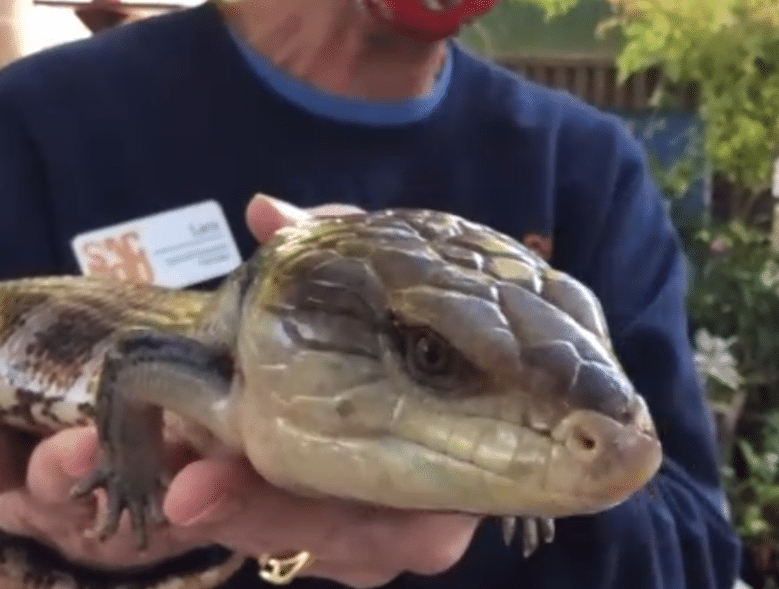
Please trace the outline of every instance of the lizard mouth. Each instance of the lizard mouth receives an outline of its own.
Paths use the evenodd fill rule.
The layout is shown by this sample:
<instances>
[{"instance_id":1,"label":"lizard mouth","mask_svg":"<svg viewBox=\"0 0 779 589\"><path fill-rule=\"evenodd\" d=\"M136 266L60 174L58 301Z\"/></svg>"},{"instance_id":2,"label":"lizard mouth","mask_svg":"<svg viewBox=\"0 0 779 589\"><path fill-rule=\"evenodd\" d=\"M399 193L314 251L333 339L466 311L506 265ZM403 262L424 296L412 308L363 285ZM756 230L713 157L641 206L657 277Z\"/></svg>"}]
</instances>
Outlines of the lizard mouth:
<instances>
[{"instance_id":1,"label":"lizard mouth","mask_svg":"<svg viewBox=\"0 0 779 589\"><path fill-rule=\"evenodd\" d=\"M468 512L482 515L556 517L598 512L618 504L643 487L659 468L662 452L645 404L639 399L632 404L630 414L618 419L590 409L567 410L561 417L533 428L523 420L512 420L508 408L504 419L498 411L484 412L484 407L467 404L455 407L438 403L392 403L387 395L366 396L354 395L351 399L366 402L374 412L357 405L349 415L353 423L346 429L343 420L322 421L312 428L310 402L275 419L271 436L251 447L250 458L269 481L283 487L298 488L307 493L330 495L404 509ZM375 411L376 400L384 401L385 410ZM256 420L248 420L256 428Z\"/></svg>"},{"instance_id":2,"label":"lizard mouth","mask_svg":"<svg viewBox=\"0 0 779 589\"><path fill-rule=\"evenodd\" d=\"M446 508L495 514L516 515L529 514L553 517L600 511L619 503L644 486L659 468L662 450L653 428L646 426L645 415L638 414L627 424L593 411L578 410L565 417L552 431L546 431L481 417L414 415L395 421L392 432L398 443L416 446L406 449L407 455L418 455L417 468L432 488L447 489L441 496Z\"/></svg>"}]
</instances>

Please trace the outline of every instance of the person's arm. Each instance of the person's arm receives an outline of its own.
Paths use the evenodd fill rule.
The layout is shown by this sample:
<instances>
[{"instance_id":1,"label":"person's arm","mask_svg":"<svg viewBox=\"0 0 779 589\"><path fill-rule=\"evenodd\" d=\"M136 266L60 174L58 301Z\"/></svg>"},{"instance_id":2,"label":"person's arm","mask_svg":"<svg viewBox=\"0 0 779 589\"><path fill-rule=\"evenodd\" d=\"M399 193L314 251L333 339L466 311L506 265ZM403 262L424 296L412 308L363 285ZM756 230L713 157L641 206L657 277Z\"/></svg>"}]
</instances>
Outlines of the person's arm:
<instances>
[{"instance_id":1,"label":"person's arm","mask_svg":"<svg viewBox=\"0 0 779 589\"><path fill-rule=\"evenodd\" d=\"M604 306L616 351L636 389L646 397L664 448L664 464L649 486L621 505L600 515L560 521L557 542L526 564L531 586L547 587L710 588L731 589L738 574L740 544L724 513L724 497L720 489L714 420L695 372L688 335L685 297L688 279L685 260L659 191L653 182L640 144L614 124L608 133L601 134L589 151L612 160L600 174L589 156L581 156L581 173L597 179L588 194L568 194L559 205L569 207L559 232L578 236L577 243L559 241L561 262L592 287Z\"/></svg>"}]
</instances>

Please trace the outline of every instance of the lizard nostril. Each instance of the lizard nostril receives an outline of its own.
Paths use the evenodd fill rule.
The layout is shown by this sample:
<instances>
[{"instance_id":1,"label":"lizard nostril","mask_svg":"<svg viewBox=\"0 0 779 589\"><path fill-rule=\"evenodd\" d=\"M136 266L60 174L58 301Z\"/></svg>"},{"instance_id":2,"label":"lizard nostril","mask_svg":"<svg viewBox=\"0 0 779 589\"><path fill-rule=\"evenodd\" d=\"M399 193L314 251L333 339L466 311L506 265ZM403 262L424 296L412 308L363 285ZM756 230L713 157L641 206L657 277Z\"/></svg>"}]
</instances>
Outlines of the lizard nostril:
<instances>
[{"instance_id":1,"label":"lizard nostril","mask_svg":"<svg viewBox=\"0 0 779 589\"><path fill-rule=\"evenodd\" d=\"M580 426L577 426L572 429L571 434L567 442L569 449L583 458L590 460L594 459L599 454L600 448L600 443L599 438L590 431Z\"/></svg>"},{"instance_id":2,"label":"lizard nostril","mask_svg":"<svg viewBox=\"0 0 779 589\"><path fill-rule=\"evenodd\" d=\"M578 441L582 448L586 450L591 450L595 449L596 445L596 441L591 437L590 437L585 434L579 435Z\"/></svg>"}]
</instances>

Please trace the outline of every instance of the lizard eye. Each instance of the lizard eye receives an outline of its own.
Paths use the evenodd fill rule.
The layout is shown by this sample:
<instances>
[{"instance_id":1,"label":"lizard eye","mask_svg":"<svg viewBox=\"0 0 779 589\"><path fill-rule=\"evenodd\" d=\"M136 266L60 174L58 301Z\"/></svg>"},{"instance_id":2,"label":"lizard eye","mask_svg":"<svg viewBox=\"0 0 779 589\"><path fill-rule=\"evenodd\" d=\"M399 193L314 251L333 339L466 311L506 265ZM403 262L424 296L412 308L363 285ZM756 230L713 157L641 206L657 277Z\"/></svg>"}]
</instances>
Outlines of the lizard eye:
<instances>
[{"instance_id":1,"label":"lizard eye","mask_svg":"<svg viewBox=\"0 0 779 589\"><path fill-rule=\"evenodd\" d=\"M410 370L413 373L430 376L441 376L450 373L454 357L453 349L446 341L437 334L424 328L410 328L406 334L406 361Z\"/></svg>"},{"instance_id":2,"label":"lizard eye","mask_svg":"<svg viewBox=\"0 0 779 589\"><path fill-rule=\"evenodd\" d=\"M420 384L435 390L437 394L449 396L461 396L474 393L480 381L479 376L480 372L463 354L444 337L428 326L408 323L396 316L390 316L389 328L399 359L408 375Z\"/></svg>"}]
</instances>

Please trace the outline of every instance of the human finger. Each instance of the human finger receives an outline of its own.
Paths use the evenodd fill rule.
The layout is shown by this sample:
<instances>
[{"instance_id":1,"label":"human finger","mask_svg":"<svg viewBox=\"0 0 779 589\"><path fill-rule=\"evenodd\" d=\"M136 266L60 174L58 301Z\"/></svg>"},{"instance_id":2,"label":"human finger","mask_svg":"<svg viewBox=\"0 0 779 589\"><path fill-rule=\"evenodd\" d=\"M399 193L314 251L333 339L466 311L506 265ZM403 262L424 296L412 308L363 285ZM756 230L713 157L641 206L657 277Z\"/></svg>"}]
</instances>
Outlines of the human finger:
<instances>
[{"instance_id":1,"label":"human finger","mask_svg":"<svg viewBox=\"0 0 779 589\"><path fill-rule=\"evenodd\" d=\"M297 221L303 220L311 215L305 210L286 202L264 194L258 194L250 201L246 211L246 222L251 232L260 243L265 243L279 228Z\"/></svg>"},{"instance_id":2,"label":"human finger","mask_svg":"<svg viewBox=\"0 0 779 589\"><path fill-rule=\"evenodd\" d=\"M234 457L198 461L184 468L172 483L164 505L165 513L174 525L189 526L194 534L202 534L210 540L226 544L243 553L256 556L264 552L274 553L306 549L317 557L310 574L319 573L318 568L343 569L337 575L342 578L345 570L370 578L393 576L404 571L433 574L446 570L461 558L469 544L479 520L474 516L411 511L374 507L338 500L317 500L298 497L270 485L257 475L246 461Z\"/></svg>"},{"instance_id":3,"label":"human finger","mask_svg":"<svg viewBox=\"0 0 779 589\"><path fill-rule=\"evenodd\" d=\"M27 471L27 486L31 494L38 500L48 504L64 503L71 500L71 490L79 478L88 472L94 465L98 455L98 447L96 431L93 427L83 427L65 429L41 441L32 452Z\"/></svg>"},{"instance_id":4,"label":"human finger","mask_svg":"<svg viewBox=\"0 0 779 589\"><path fill-rule=\"evenodd\" d=\"M247 207L246 220L248 226L257 240L261 243L265 243L279 228L311 217L340 216L364 214L364 210L354 205L339 203L329 203L306 209L301 208L279 199L263 194L258 194L251 201Z\"/></svg>"}]
</instances>

